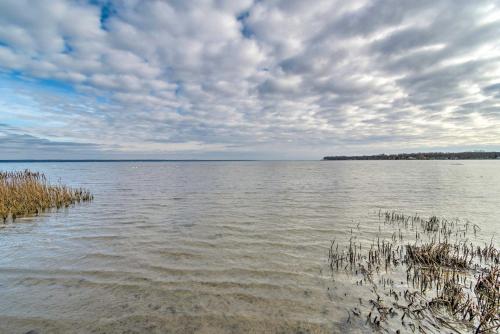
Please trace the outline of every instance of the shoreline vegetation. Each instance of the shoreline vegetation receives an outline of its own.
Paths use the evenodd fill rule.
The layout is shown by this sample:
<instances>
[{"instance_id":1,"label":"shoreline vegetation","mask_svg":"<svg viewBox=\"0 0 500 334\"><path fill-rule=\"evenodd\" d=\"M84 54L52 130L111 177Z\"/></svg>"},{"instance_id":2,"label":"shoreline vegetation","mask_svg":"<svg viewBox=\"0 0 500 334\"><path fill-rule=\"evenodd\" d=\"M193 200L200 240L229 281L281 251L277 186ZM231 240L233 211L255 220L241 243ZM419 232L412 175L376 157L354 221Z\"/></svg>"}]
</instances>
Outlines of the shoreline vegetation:
<instances>
[{"instance_id":1,"label":"shoreline vegetation","mask_svg":"<svg viewBox=\"0 0 500 334\"><path fill-rule=\"evenodd\" d=\"M500 250L494 246L493 240L489 243L482 243L475 240L480 232L479 227L467 221L442 219L434 216L426 219L416 215L407 215L397 212L379 212L379 232L371 242L363 241L361 229L351 229L349 242L340 244L333 240L328 252L328 262L334 282L340 276L349 278L355 287L368 289L364 299L359 298L359 304L350 306L347 322L352 326L369 327L373 330L399 333L404 332L418 332L422 333L446 331L450 332L496 333L500 328Z\"/></svg>"},{"instance_id":2,"label":"shoreline vegetation","mask_svg":"<svg viewBox=\"0 0 500 334\"><path fill-rule=\"evenodd\" d=\"M0 172L0 218L5 224L10 218L13 222L16 218L37 215L49 209L68 207L73 204L92 200L93 196L88 190L81 188L72 188L65 185L53 185L49 183L44 173L34 172L27 169L23 171L5 172Z\"/></svg>"},{"instance_id":3,"label":"shoreline vegetation","mask_svg":"<svg viewBox=\"0 0 500 334\"><path fill-rule=\"evenodd\" d=\"M461 152L455 153L437 152L433 152L390 154L352 156L325 156L322 160L394 160L475 160L496 159L500 159L500 152L485 152L479 151L477 152Z\"/></svg>"}]
</instances>

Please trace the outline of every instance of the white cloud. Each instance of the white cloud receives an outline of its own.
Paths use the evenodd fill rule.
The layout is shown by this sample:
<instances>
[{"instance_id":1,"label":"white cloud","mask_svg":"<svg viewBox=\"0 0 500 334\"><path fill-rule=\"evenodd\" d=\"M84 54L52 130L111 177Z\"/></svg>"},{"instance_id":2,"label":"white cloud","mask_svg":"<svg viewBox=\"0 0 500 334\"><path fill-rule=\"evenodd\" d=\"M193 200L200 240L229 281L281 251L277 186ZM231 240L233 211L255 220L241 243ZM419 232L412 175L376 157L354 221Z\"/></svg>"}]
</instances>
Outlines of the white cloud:
<instances>
[{"instance_id":1,"label":"white cloud","mask_svg":"<svg viewBox=\"0 0 500 334\"><path fill-rule=\"evenodd\" d=\"M500 83L498 70L500 66L500 11L497 1L314 1L147 1L31 1L12 0L0 2L0 69L3 73L2 88L15 98L0 97L0 116L10 130L0 129L4 136L16 136L17 148L22 151L21 138L59 143L63 140L90 146L66 146L77 155L79 149L97 154L141 152L149 154L194 152L217 155L254 152L255 157L319 157L326 154L397 150L440 147L500 147ZM56 118L60 128L29 120L48 116ZM73 88L68 92L47 84L46 80ZM0 151L11 152L9 141L4 140Z\"/></svg>"}]
</instances>

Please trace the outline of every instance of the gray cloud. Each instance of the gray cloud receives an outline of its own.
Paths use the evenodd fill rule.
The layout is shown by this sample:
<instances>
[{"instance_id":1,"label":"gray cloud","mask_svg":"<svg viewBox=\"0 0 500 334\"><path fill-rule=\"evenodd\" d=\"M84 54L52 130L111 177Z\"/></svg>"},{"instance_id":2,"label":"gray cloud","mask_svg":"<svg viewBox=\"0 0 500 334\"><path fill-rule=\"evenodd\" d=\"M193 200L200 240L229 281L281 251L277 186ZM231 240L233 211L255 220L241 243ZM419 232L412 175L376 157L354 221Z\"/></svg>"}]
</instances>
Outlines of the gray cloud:
<instances>
[{"instance_id":1,"label":"gray cloud","mask_svg":"<svg viewBox=\"0 0 500 334\"><path fill-rule=\"evenodd\" d=\"M38 137L21 132L9 126L0 123L0 152L2 152L2 159L33 159L62 158L75 158L87 155L94 156L99 147L96 145L88 143L83 143L56 141Z\"/></svg>"},{"instance_id":2,"label":"gray cloud","mask_svg":"<svg viewBox=\"0 0 500 334\"><path fill-rule=\"evenodd\" d=\"M0 2L0 116L3 123L0 152L11 157L29 152L34 146L50 155L60 149L69 154L134 156L148 154L152 156L318 158L324 155L439 148L500 147L500 92L498 88L500 71L500 9L497 1L403 1L399 0L319 1L156 1L140 2L132 0L100 1L47 1L8 0Z\"/></svg>"}]
</instances>

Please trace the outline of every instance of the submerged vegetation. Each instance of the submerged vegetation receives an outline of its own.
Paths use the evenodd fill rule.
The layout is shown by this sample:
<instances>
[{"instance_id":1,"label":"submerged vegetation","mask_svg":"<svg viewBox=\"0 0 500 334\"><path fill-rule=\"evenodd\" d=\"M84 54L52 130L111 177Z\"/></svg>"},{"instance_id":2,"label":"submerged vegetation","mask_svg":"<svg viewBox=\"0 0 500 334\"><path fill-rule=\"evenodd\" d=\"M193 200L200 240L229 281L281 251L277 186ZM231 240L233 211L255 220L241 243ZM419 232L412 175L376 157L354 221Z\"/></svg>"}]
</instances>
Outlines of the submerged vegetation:
<instances>
[{"instance_id":1,"label":"submerged vegetation","mask_svg":"<svg viewBox=\"0 0 500 334\"><path fill-rule=\"evenodd\" d=\"M14 220L19 217L25 216L36 215L50 208L60 208L67 207L75 203L92 200L93 196L88 190L80 188L73 188L63 185L51 185L47 180L44 174L27 170L16 172L0 172L0 218L5 222L10 218Z\"/></svg>"},{"instance_id":2,"label":"submerged vegetation","mask_svg":"<svg viewBox=\"0 0 500 334\"><path fill-rule=\"evenodd\" d=\"M440 219L436 217L425 219L417 215L410 216L394 212L379 212L380 224L378 236L370 245L360 241L352 230L348 245L340 246L333 241L329 250L329 264L332 274L346 274L353 277L356 285L364 285L373 294L364 301L360 298L359 305L350 311L348 321L351 322L351 313L358 318L359 326L370 326L374 329L385 331L391 330L423 333L450 330L454 332L494 333L500 331L500 252L492 242L482 245L474 241L480 228L467 221ZM360 311L361 305L370 305L365 308L366 315L362 316Z\"/></svg>"}]
</instances>

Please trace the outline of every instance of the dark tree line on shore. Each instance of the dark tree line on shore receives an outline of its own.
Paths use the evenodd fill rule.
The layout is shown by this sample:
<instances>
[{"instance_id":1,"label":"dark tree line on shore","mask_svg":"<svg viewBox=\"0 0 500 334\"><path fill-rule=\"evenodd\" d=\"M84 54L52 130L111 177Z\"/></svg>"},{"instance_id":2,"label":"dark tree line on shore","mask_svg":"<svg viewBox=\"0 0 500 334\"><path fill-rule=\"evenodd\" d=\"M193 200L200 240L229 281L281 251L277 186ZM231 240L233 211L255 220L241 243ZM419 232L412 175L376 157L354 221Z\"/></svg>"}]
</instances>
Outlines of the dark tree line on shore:
<instances>
[{"instance_id":1,"label":"dark tree line on shore","mask_svg":"<svg viewBox=\"0 0 500 334\"><path fill-rule=\"evenodd\" d=\"M456 160L479 159L500 159L500 152L460 152L456 153L436 152L429 152L427 153L409 153L393 154L385 155L387 154L355 156L325 156L322 160Z\"/></svg>"}]
</instances>

